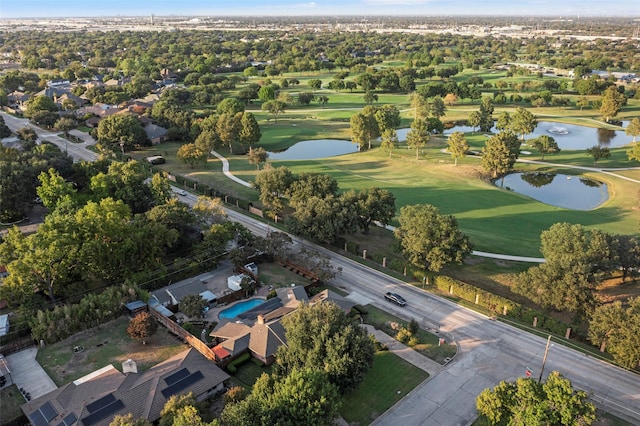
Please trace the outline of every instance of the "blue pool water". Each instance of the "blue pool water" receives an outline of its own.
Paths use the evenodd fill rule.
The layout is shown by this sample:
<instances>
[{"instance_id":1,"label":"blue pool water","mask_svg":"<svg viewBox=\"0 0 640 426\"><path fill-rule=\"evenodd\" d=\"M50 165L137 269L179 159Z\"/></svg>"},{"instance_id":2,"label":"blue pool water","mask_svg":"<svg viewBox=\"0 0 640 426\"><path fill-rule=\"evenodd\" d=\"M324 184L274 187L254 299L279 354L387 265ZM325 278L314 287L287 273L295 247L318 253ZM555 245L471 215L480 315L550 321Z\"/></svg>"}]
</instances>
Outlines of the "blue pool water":
<instances>
[{"instance_id":1,"label":"blue pool water","mask_svg":"<svg viewBox=\"0 0 640 426\"><path fill-rule=\"evenodd\" d=\"M255 307L264 303L264 300L258 299L252 299L245 301L239 302L229 308L223 310L217 315L221 319L231 319L235 318L239 315Z\"/></svg>"}]
</instances>

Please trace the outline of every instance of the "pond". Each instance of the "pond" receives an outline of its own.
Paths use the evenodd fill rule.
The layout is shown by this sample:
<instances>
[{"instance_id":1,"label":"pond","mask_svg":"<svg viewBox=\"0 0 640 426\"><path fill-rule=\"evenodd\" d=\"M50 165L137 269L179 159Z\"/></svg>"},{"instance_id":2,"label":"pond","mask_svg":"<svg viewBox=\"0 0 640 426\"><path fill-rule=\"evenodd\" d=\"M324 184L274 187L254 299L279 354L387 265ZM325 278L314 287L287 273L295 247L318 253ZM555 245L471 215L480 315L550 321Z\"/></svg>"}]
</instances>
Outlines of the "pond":
<instances>
[{"instance_id":1,"label":"pond","mask_svg":"<svg viewBox=\"0 0 640 426\"><path fill-rule=\"evenodd\" d=\"M358 152L358 145L347 140L329 139L321 139L317 140L309 140L298 142L286 150L278 152L268 152L269 156L269 160L309 160L336 156Z\"/></svg>"},{"instance_id":2,"label":"pond","mask_svg":"<svg viewBox=\"0 0 640 426\"><path fill-rule=\"evenodd\" d=\"M550 136L554 138L561 150L585 150L597 144L611 148L621 147L629 144L633 142L633 137L626 135L624 130L613 130L583 126L578 125L553 122L539 121L537 126L533 133L525 136L525 139L532 139L542 135ZM457 125L444 131L444 135L449 135L454 132L459 131L465 133L469 133L475 130L471 126L461 125ZM397 130L398 137L400 141L406 140L406 135L410 129L406 128ZM491 132L496 133L499 131L493 127ZM622 122L623 126L628 125L628 122ZM479 131L476 127L475 132Z\"/></svg>"},{"instance_id":3,"label":"pond","mask_svg":"<svg viewBox=\"0 0 640 426\"><path fill-rule=\"evenodd\" d=\"M598 181L581 177L561 174L540 172L529 172L525 173L513 173L504 177L504 182L500 179L496 180L496 185L530 197L543 203L559 207L575 210L592 210L604 203L608 198L608 192L607 185Z\"/></svg>"}]
</instances>

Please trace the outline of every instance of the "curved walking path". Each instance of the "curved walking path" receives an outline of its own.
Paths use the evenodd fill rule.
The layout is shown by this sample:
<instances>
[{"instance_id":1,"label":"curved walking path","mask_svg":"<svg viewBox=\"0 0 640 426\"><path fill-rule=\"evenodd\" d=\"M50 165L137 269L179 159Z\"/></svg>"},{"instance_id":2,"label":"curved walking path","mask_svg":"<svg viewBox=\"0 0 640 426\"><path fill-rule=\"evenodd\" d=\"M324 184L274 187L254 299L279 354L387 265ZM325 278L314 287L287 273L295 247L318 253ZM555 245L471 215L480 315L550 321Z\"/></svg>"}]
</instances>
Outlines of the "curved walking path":
<instances>
[{"instance_id":1,"label":"curved walking path","mask_svg":"<svg viewBox=\"0 0 640 426\"><path fill-rule=\"evenodd\" d=\"M546 260L543 258L525 257L492 253L477 251L473 251L472 254L480 257L484 257L503 260L517 261L533 263L542 263ZM221 160L223 174L232 180L246 187L252 187L250 183L243 180L237 177L230 172L229 162L225 157L213 150L210 153ZM385 228L392 231L396 228L388 224Z\"/></svg>"}]
</instances>

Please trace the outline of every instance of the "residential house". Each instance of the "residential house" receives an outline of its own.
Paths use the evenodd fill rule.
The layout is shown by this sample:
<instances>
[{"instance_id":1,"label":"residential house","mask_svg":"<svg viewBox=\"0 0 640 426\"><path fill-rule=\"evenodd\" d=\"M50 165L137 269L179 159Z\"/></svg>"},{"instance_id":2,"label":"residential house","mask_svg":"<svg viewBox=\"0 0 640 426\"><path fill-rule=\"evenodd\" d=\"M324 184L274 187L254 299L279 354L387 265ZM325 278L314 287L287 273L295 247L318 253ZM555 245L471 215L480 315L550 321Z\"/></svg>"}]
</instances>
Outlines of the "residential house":
<instances>
[{"instance_id":1,"label":"residential house","mask_svg":"<svg viewBox=\"0 0 640 426\"><path fill-rule=\"evenodd\" d=\"M17 91L15 91L7 95L9 105L12 106L23 107L26 101L30 99L30 95L27 94L23 92Z\"/></svg>"},{"instance_id":2,"label":"residential house","mask_svg":"<svg viewBox=\"0 0 640 426\"><path fill-rule=\"evenodd\" d=\"M38 398L32 400L21 406L31 425L38 426L58 425L107 426L116 415L133 414L133 418L145 418L151 422L157 421L166 402L173 395L179 395L191 392L198 402L223 392L226 381L230 376L194 349L189 349L139 374L134 363L128 361L124 363L122 373L111 365L107 366Z\"/></svg>"},{"instance_id":3,"label":"residential house","mask_svg":"<svg viewBox=\"0 0 640 426\"><path fill-rule=\"evenodd\" d=\"M277 349L282 345L286 343L285 331L279 320L274 321L266 324L262 315L258 315L256 323L251 327L242 323L227 323L210 334L221 342L212 349L219 361L223 361L229 358L234 358L248 351L252 356L267 365L273 363Z\"/></svg>"},{"instance_id":4,"label":"residential house","mask_svg":"<svg viewBox=\"0 0 640 426\"><path fill-rule=\"evenodd\" d=\"M172 70L168 68L165 68L160 71L160 74L163 80L170 79L176 79L178 76Z\"/></svg>"},{"instance_id":5,"label":"residential house","mask_svg":"<svg viewBox=\"0 0 640 426\"><path fill-rule=\"evenodd\" d=\"M144 129L148 139L151 141L152 145L156 145L160 143L165 141L165 137L168 131L166 128L157 125L152 123L150 123L146 125L145 124Z\"/></svg>"},{"instance_id":6,"label":"residential house","mask_svg":"<svg viewBox=\"0 0 640 426\"><path fill-rule=\"evenodd\" d=\"M149 304L151 306L160 305L171 308L172 307L176 307L185 296L190 295L201 295L209 290L203 281L184 281L182 282L176 283L155 291L151 293Z\"/></svg>"},{"instance_id":7,"label":"residential house","mask_svg":"<svg viewBox=\"0 0 640 426\"><path fill-rule=\"evenodd\" d=\"M309 299L303 286L276 289L277 296L254 308L239 315L236 322L228 322L211 332L210 336L214 337L218 343L213 349L214 354L219 362L228 362L244 353L249 352L255 358L268 365L274 361L277 348L286 343L285 329L280 322L283 317L293 312L303 304L313 305L318 303L331 302L340 306L347 314L355 304L345 298L329 290L324 290Z\"/></svg>"}]
</instances>

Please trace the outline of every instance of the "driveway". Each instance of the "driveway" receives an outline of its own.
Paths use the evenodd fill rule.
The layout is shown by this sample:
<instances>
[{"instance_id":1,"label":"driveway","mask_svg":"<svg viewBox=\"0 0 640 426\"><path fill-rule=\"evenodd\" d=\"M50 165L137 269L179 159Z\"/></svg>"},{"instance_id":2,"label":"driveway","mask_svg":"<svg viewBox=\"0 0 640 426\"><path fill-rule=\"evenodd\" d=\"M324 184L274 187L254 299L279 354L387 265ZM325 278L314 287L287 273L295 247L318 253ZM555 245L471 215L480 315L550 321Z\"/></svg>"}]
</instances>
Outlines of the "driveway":
<instances>
[{"instance_id":1,"label":"driveway","mask_svg":"<svg viewBox=\"0 0 640 426\"><path fill-rule=\"evenodd\" d=\"M32 400L57 389L57 387L53 381L36 360L36 355L38 350L35 346L7 356L6 358L11 374L12 379L18 388L23 388L25 392L30 394Z\"/></svg>"}]
</instances>

